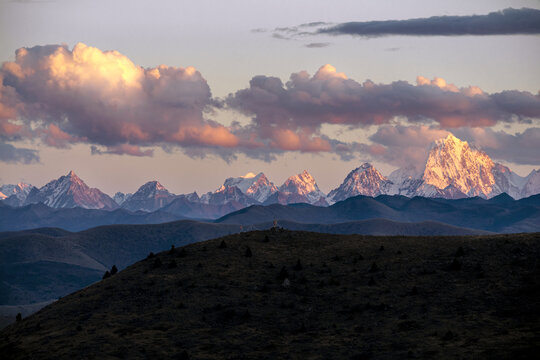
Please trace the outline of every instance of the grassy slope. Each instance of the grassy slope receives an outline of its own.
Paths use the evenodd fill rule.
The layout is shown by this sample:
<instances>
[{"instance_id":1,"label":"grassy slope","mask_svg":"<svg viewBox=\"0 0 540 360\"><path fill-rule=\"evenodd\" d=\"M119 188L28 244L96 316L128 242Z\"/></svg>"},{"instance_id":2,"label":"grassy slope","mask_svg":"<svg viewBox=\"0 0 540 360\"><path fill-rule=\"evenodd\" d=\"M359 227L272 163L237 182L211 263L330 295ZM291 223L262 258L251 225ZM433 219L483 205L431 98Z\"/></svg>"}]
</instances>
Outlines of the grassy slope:
<instances>
[{"instance_id":1,"label":"grassy slope","mask_svg":"<svg viewBox=\"0 0 540 360\"><path fill-rule=\"evenodd\" d=\"M288 358L296 359L445 358L528 358L540 350L540 234L433 238L411 237L375 237L335 235L291 231L276 232L264 231L225 236L226 249L218 248L222 238L185 246L185 257L178 248L173 254L166 252L156 255L162 266L156 266L156 257L139 262L112 277L65 297L19 323L13 324L0 332L0 352L10 358L180 358L186 354L192 359L265 359ZM285 288L278 276L283 266L287 271L291 286ZM455 257L460 246L465 254ZM248 246L253 257L244 256ZM298 259L303 267L294 269ZM169 267L173 260L178 267ZM371 271L374 262L378 269Z\"/></svg>"}]
</instances>

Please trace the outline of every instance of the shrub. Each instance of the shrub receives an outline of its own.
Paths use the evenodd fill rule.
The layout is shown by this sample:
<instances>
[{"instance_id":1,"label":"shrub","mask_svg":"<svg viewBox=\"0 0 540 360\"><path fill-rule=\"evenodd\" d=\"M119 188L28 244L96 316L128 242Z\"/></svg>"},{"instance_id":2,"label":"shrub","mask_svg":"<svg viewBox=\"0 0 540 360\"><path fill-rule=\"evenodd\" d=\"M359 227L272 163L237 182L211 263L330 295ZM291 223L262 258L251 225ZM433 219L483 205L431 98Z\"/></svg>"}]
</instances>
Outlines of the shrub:
<instances>
[{"instance_id":1,"label":"shrub","mask_svg":"<svg viewBox=\"0 0 540 360\"><path fill-rule=\"evenodd\" d=\"M153 258L155 256L153 252L150 252L147 257L147 259Z\"/></svg>"},{"instance_id":2,"label":"shrub","mask_svg":"<svg viewBox=\"0 0 540 360\"><path fill-rule=\"evenodd\" d=\"M462 265L455 257L452 262L447 268L448 271L457 271L461 270L462 266Z\"/></svg>"},{"instance_id":3,"label":"shrub","mask_svg":"<svg viewBox=\"0 0 540 360\"><path fill-rule=\"evenodd\" d=\"M22 316L20 312L18 313L17 313L16 317L16 321L18 322L22 321Z\"/></svg>"},{"instance_id":4,"label":"shrub","mask_svg":"<svg viewBox=\"0 0 540 360\"><path fill-rule=\"evenodd\" d=\"M153 268L157 268L161 267L162 263L160 259L158 258L156 258L153 264Z\"/></svg>"},{"instance_id":5,"label":"shrub","mask_svg":"<svg viewBox=\"0 0 540 360\"><path fill-rule=\"evenodd\" d=\"M173 255L175 251L175 246L173 245L175 244L171 245L171 249L169 250L169 254L172 255Z\"/></svg>"},{"instance_id":6,"label":"shrub","mask_svg":"<svg viewBox=\"0 0 540 360\"><path fill-rule=\"evenodd\" d=\"M289 274L285 267L282 267L278 275L278 280L283 280L289 277Z\"/></svg>"},{"instance_id":7,"label":"shrub","mask_svg":"<svg viewBox=\"0 0 540 360\"><path fill-rule=\"evenodd\" d=\"M111 275L109 271L106 271L103 276L102 279L106 279L110 277Z\"/></svg>"},{"instance_id":8,"label":"shrub","mask_svg":"<svg viewBox=\"0 0 540 360\"><path fill-rule=\"evenodd\" d=\"M117 265L113 265L110 272L110 275L115 275L118 271L117 267L115 266Z\"/></svg>"}]
</instances>

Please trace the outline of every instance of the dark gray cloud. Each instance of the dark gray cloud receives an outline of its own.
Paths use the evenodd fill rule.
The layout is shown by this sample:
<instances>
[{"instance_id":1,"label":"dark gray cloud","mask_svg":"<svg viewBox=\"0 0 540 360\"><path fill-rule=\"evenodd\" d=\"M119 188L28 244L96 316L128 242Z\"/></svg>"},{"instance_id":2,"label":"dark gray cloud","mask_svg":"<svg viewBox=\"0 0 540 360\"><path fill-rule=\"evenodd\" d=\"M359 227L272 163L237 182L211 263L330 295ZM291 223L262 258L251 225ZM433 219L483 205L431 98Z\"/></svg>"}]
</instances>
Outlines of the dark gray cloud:
<instances>
[{"instance_id":1,"label":"dark gray cloud","mask_svg":"<svg viewBox=\"0 0 540 360\"><path fill-rule=\"evenodd\" d=\"M536 127L526 129L522 133L510 134L503 131L498 131L488 128L470 128L456 129L453 133L458 137L471 143L486 153L495 160L500 160L525 165L540 165L540 128Z\"/></svg>"},{"instance_id":2,"label":"dark gray cloud","mask_svg":"<svg viewBox=\"0 0 540 360\"><path fill-rule=\"evenodd\" d=\"M327 42L312 42L314 43L309 43L305 45L304 46L304 47L311 48L324 48L330 46L331 44Z\"/></svg>"},{"instance_id":3,"label":"dark gray cloud","mask_svg":"<svg viewBox=\"0 0 540 360\"><path fill-rule=\"evenodd\" d=\"M20 163L27 164L39 162L40 160L39 156L37 151L31 149L21 148L17 148L11 144L0 141L0 161L8 163Z\"/></svg>"},{"instance_id":4,"label":"dark gray cloud","mask_svg":"<svg viewBox=\"0 0 540 360\"><path fill-rule=\"evenodd\" d=\"M393 35L426 36L451 36L474 35L505 35L528 34L540 34L540 10L528 8L517 9L510 8L490 13L485 15L449 16L435 16L427 18L419 18L403 20L390 20L359 22L348 22L317 29L315 33L320 34L366 36L371 37Z\"/></svg>"}]
</instances>

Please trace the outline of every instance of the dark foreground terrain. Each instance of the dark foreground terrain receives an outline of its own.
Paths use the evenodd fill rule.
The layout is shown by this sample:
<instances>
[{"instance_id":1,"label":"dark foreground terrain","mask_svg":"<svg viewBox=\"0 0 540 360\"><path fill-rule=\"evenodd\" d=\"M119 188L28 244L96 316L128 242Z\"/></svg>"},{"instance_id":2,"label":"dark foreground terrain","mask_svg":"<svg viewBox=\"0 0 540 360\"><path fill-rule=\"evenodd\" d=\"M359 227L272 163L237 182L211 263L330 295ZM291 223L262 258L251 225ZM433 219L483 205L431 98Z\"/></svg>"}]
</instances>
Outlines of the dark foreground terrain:
<instances>
[{"instance_id":1,"label":"dark foreground terrain","mask_svg":"<svg viewBox=\"0 0 540 360\"><path fill-rule=\"evenodd\" d=\"M29 317L0 331L0 353L4 359L32 358L67 359L145 358L208 359L340 359L451 358L530 359L540 352L540 234L457 237L374 237L350 235L335 235L280 230L243 233L185 246L151 256L100 282L65 297Z\"/></svg>"}]
</instances>

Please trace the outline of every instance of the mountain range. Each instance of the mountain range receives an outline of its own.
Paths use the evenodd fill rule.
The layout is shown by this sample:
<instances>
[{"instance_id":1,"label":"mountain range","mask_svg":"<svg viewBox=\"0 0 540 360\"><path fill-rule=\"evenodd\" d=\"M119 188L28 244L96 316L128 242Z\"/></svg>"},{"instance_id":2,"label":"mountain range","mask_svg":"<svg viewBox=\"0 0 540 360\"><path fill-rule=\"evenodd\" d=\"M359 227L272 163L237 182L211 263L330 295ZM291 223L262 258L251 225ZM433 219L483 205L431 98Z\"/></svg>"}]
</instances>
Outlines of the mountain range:
<instances>
[{"instance_id":1,"label":"mountain range","mask_svg":"<svg viewBox=\"0 0 540 360\"><path fill-rule=\"evenodd\" d=\"M433 198L456 199L478 196L487 199L505 193L516 199L525 198L540 192L540 171L534 170L526 177L521 177L502 164L496 163L486 154L449 134L447 138L434 141L423 169L419 170L412 166L399 168L386 177L370 164L365 163L350 172L341 184L326 195L319 188L313 176L306 171L290 177L279 187L270 181L264 173L251 173L235 178L227 178L218 189L200 196L196 193L178 195L170 192L157 181L149 181L132 194L116 193L113 199L98 189L90 188L72 171L38 189L28 184L5 185L0 188L0 198L6 204L14 207L42 203L53 208L73 208L98 209L110 211L120 208L131 211L155 212L160 209L179 216L201 219L215 219L248 206L259 205L306 203L318 206L327 206L355 196L403 195L411 198L417 196Z\"/></svg>"}]
</instances>

